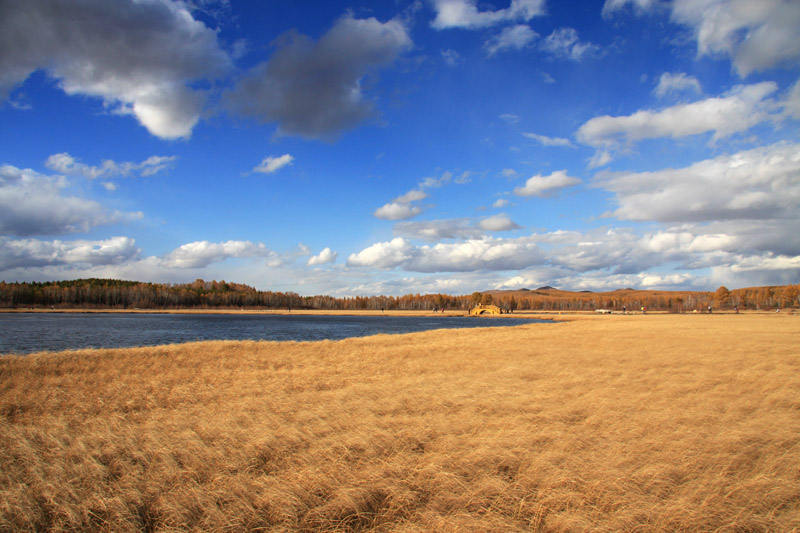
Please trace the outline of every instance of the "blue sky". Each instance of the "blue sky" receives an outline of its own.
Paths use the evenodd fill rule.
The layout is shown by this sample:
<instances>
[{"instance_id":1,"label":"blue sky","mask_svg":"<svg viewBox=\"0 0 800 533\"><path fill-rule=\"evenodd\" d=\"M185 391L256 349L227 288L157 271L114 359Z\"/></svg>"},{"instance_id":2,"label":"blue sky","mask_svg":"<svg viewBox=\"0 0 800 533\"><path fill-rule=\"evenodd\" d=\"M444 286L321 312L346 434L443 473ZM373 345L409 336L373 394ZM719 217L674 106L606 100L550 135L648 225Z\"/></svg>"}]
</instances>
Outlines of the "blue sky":
<instances>
[{"instance_id":1,"label":"blue sky","mask_svg":"<svg viewBox=\"0 0 800 533\"><path fill-rule=\"evenodd\" d=\"M790 0L622 0L559 2L543 0L326 1L0 0L0 280L35 281L97 277L176 283L202 278L243 282L265 290L337 295L448 293L554 286L570 290L611 290L619 288L710 290L800 282L800 3Z\"/></svg>"}]
</instances>

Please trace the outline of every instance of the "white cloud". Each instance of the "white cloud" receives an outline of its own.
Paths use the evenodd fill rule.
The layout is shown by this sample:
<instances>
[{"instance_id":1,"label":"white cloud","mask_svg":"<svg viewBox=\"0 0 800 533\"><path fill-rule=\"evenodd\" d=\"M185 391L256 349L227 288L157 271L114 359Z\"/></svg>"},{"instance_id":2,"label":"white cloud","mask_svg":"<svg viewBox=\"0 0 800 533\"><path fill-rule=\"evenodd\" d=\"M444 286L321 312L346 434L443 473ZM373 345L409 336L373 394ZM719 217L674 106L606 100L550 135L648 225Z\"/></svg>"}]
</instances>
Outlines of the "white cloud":
<instances>
[{"instance_id":1,"label":"white cloud","mask_svg":"<svg viewBox=\"0 0 800 533\"><path fill-rule=\"evenodd\" d=\"M503 113L505 114L501 114L499 118L500 118L510 124L514 124L518 123L520 119L518 115L507 113Z\"/></svg>"},{"instance_id":2,"label":"white cloud","mask_svg":"<svg viewBox=\"0 0 800 533\"><path fill-rule=\"evenodd\" d=\"M796 119L800 120L800 80L797 81L790 90L784 104L785 115Z\"/></svg>"},{"instance_id":3,"label":"white cloud","mask_svg":"<svg viewBox=\"0 0 800 533\"><path fill-rule=\"evenodd\" d=\"M270 257L276 254L260 243L257 244L249 241L230 241L216 243L205 241L196 241L182 245L162 258L162 264L167 267L174 268L201 268L213 263L220 262L230 258L241 258Z\"/></svg>"},{"instance_id":4,"label":"white cloud","mask_svg":"<svg viewBox=\"0 0 800 533\"><path fill-rule=\"evenodd\" d=\"M30 236L35 235L54 235L89 231L92 227L143 218L141 212L132 213L110 212L94 201L62 194L69 182L62 176L46 176L29 169L19 169L10 165L1 165L0 170L0 235Z\"/></svg>"},{"instance_id":5,"label":"white cloud","mask_svg":"<svg viewBox=\"0 0 800 533\"><path fill-rule=\"evenodd\" d=\"M660 76L659 81L653 93L658 97L661 98L671 93L682 92L689 92L702 93L702 89L698 79L683 73L674 74L665 72Z\"/></svg>"},{"instance_id":6,"label":"white cloud","mask_svg":"<svg viewBox=\"0 0 800 533\"><path fill-rule=\"evenodd\" d=\"M614 217L629 220L672 222L692 222L722 220L761 219L788 219L793 224L800 223L800 144L779 143L699 162L685 168L638 173L610 174L596 178L596 185L614 193L619 206L613 213Z\"/></svg>"},{"instance_id":7,"label":"white cloud","mask_svg":"<svg viewBox=\"0 0 800 533\"><path fill-rule=\"evenodd\" d=\"M382 242L374 244L359 252L350 255L347 260L347 265L355 267L394 268L411 259L411 254L413 250L413 246L407 241L400 237L398 237L389 242Z\"/></svg>"},{"instance_id":8,"label":"white cloud","mask_svg":"<svg viewBox=\"0 0 800 533\"><path fill-rule=\"evenodd\" d=\"M411 218L421 213L422 209L417 206L413 206L406 203L390 202L375 210L374 215L377 218L385 220L403 220Z\"/></svg>"},{"instance_id":9,"label":"white cloud","mask_svg":"<svg viewBox=\"0 0 800 533\"><path fill-rule=\"evenodd\" d=\"M501 199L503 198L496 200L492 205L493 208L501 208L507 206L510 202L506 199Z\"/></svg>"},{"instance_id":10,"label":"white cloud","mask_svg":"<svg viewBox=\"0 0 800 533\"><path fill-rule=\"evenodd\" d=\"M404 222L399 223L394 226L394 233L401 236L412 239L418 239L430 242L436 242L445 239L454 239L477 238L482 235L482 231L471 224L470 219L466 218L461 218L457 219L449 219L425 221Z\"/></svg>"},{"instance_id":11,"label":"white cloud","mask_svg":"<svg viewBox=\"0 0 800 533\"><path fill-rule=\"evenodd\" d=\"M658 0L606 0L603 10L604 16L608 16L630 4L634 5L637 15L661 6L670 7L672 20L690 28L697 42L697 56L730 56L739 75L743 77L753 72L766 70L773 67L796 65L800 59L800 34L797 30L800 25L800 3L794 0L675 0L670 3L663 3Z\"/></svg>"},{"instance_id":12,"label":"white cloud","mask_svg":"<svg viewBox=\"0 0 800 533\"><path fill-rule=\"evenodd\" d=\"M440 177L428 177L424 178L419 182L418 186L422 189L439 188L446 184L451 182L453 177L453 173L449 171L444 171Z\"/></svg>"},{"instance_id":13,"label":"white cloud","mask_svg":"<svg viewBox=\"0 0 800 533\"><path fill-rule=\"evenodd\" d=\"M485 48L490 56L500 51L510 49L520 50L526 47L538 37L538 33L534 32L528 25L520 24L519 25L511 26L505 28L496 36L485 43Z\"/></svg>"},{"instance_id":14,"label":"white cloud","mask_svg":"<svg viewBox=\"0 0 800 533\"><path fill-rule=\"evenodd\" d=\"M565 147L574 147L570 140L565 138L551 137L546 136L533 133L523 133L524 136L537 142L544 146Z\"/></svg>"},{"instance_id":15,"label":"white cloud","mask_svg":"<svg viewBox=\"0 0 800 533\"><path fill-rule=\"evenodd\" d=\"M416 201L422 200L428 197L427 193L423 191L419 190L412 190L402 195L397 197L394 201L398 203L405 204L410 203Z\"/></svg>"},{"instance_id":16,"label":"white cloud","mask_svg":"<svg viewBox=\"0 0 800 533\"><path fill-rule=\"evenodd\" d=\"M549 176L536 175L530 178L526 181L525 186L514 188L514 194L520 196L535 196L542 197L551 195L561 189L582 183L580 179L568 176L564 170L553 171Z\"/></svg>"},{"instance_id":17,"label":"white cloud","mask_svg":"<svg viewBox=\"0 0 800 533\"><path fill-rule=\"evenodd\" d=\"M522 228L514 222L505 214L498 214L483 219L477 224L481 229L494 232L504 231L508 231Z\"/></svg>"},{"instance_id":18,"label":"white cloud","mask_svg":"<svg viewBox=\"0 0 800 533\"><path fill-rule=\"evenodd\" d=\"M411 47L412 42L404 26L397 19L382 23L374 18L357 19L348 14L338 20L330 30L315 43L310 37L294 32L284 35L276 41L277 49L269 60L251 69L227 95L229 106L237 113L267 123L278 123L278 133L309 138L333 138L342 132L353 128L376 115L373 105L363 94L361 80L371 70L391 63L405 50Z\"/></svg>"},{"instance_id":19,"label":"white cloud","mask_svg":"<svg viewBox=\"0 0 800 533\"><path fill-rule=\"evenodd\" d=\"M632 4L636 13L641 14L649 10L654 6L658 5L661 0L606 0L602 10L602 14L604 17L608 17L612 15L617 11L624 9L628 4Z\"/></svg>"},{"instance_id":20,"label":"white cloud","mask_svg":"<svg viewBox=\"0 0 800 533\"><path fill-rule=\"evenodd\" d=\"M37 268L51 266L85 267L103 265L118 265L138 258L140 251L135 245L135 241L128 237L113 237L105 240L97 241L80 240L74 241L46 241L34 239L11 239L4 237L0 237L0 271L4 271L17 268Z\"/></svg>"},{"instance_id":21,"label":"white cloud","mask_svg":"<svg viewBox=\"0 0 800 533\"><path fill-rule=\"evenodd\" d=\"M589 168L596 168L610 163L613 159L609 151L607 150L598 150L589 160L588 164Z\"/></svg>"},{"instance_id":22,"label":"white cloud","mask_svg":"<svg viewBox=\"0 0 800 533\"><path fill-rule=\"evenodd\" d=\"M450 66L454 66L458 64L461 60L461 55L456 51L451 49L441 50L441 55L443 60L446 64Z\"/></svg>"},{"instance_id":23,"label":"white cloud","mask_svg":"<svg viewBox=\"0 0 800 533\"><path fill-rule=\"evenodd\" d=\"M796 64L800 58L800 3L794 0L763 0L754 2L750 0L676 0L672 7L672 19L692 28L697 40L699 56L722 54L730 56L739 75L746 76L755 71L761 71L775 66Z\"/></svg>"},{"instance_id":24,"label":"white cloud","mask_svg":"<svg viewBox=\"0 0 800 533\"><path fill-rule=\"evenodd\" d=\"M436 17L432 23L433 27L438 29L459 28L473 29L487 27L506 22L518 20L527 21L536 16L544 13L544 0L512 0L508 8L491 11L479 11L476 0L433 0L433 5L436 12Z\"/></svg>"},{"instance_id":25,"label":"white cloud","mask_svg":"<svg viewBox=\"0 0 800 533\"><path fill-rule=\"evenodd\" d=\"M325 247L318 255L310 257L307 262L307 266L317 266L326 264L330 263L334 263L337 257L338 253L333 251L329 247Z\"/></svg>"},{"instance_id":26,"label":"white cloud","mask_svg":"<svg viewBox=\"0 0 800 533\"><path fill-rule=\"evenodd\" d=\"M260 164L253 169L253 172L257 172L267 174L273 173L290 164L294 161L294 157L289 154L285 154L277 157L271 156L265 157Z\"/></svg>"},{"instance_id":27,"label":"white cloud","mask_svg":"<svg viewBox=\"0 0 800 533\"><path fill-rule=\"evenodd\" d=\"M553 31L542 43L542 48L546 51L558 57L569 59L575 61L579 61L585 56L594 54L599 51L599 47L594 44L580 41L577 32L574 28L561 28Z\"/></svg>"},{"instance_id":28,"label":"white cloud","mask_svg":"<svg viewBox=\"0 0 800 533\"><path fill-rule=\"evenodd\" d=\"M389 242L377 243L348 258L347 265L353 267L370 267L387 269L401 267L406 271L421 272L465 272L487 270L510 270L522 268L543 261L543 256L537 245L529 239L495 239L486 237L481 239L471 239L456 243L442 243L431 246L414 246L403 238L398 237Z\"/></svg>"},{"instance_id":29,"label":"white cloud","mask_svg":"<svg viewBox=\"0 0 800 533\"><path fill-rule=\"evenodd\" d=\"M681 104L659 111L643 110L627 116L612 117L607 115L593 118L582 125L575 135L581 143L597 147L614 147L623 141L630 143L648 139L667 137L677 138L714 131L713 140L723 138L746 130L762 122L777 117L771 113L776 103L766 98L777 90L777 85L771 81L743 86L738 86L722 97L711 98L688 104Z\"/></svg>"},{"instance_id":30,"label":"white cloud","mask_svg":"<svg viewBox=\"0 0 800 533\"><path fill-rule=\"evenodd\" d=\"M454 182L458 184L469 183L470 174L467 170L458 177L453 180L453 173L449 171L444 171L440 177L427 177L418 182L418 189L413 189L406 193L397 197L391 202L385 204L373 213L375 217L386 220L403 220L412 218L422 212L422 208L411 204L429 197L424 189L433 189L441 187L449 183Z\"/></svg>"},{"instance_id":31,"label":"white cloud","mask_svg":"<svg viewBox=\"0 0 800 533\"><path fill-rule=\"evenodd\" d=\"M411 239L418 239L430 242L435 242L445 239L481 239L486 231L496 232L501 231L507 231L521 228L504 213L484 218L474 223L469 218L447 219L426 221L402 222L395 225L394 230L395 234Z\"/></svg>"},{"instance_id":32,"label":"white cloud","mask_svg":"<svg viewBox=\"0 0 800 533\"><path fill-rule=\"evenodd\" d=\"M18 2L3 9L0 18L0 100L5 100L13 89L27 79L35 70L44 69L67 94L100 97L116 113L134 115L153 135L168 139L189 137L200 116L205 100L203 93L190 87L191 81L212 79L230 70L230 59L218 45L216 32L194 19L184 3L161 0L134 3L117 0L87 0L66 5L56 0L38 0L34 2Z\"/></svg>"},{"instance_id":33,"label":"white cloud","mask_svg":"<svg viewBox=\"0 0 800 533\"><path fill-rule=\"evenodd\" d=\"M100 166L91 166L80 162L67 152L50 155L44 165L49 169L63 174L83 176L88 179L106 179L136 175L148 177L171 168L177 158L173 156L152 156L139 163L126 162L117 163L112 160L104 160Z\"/></svg>"}]
</instances>

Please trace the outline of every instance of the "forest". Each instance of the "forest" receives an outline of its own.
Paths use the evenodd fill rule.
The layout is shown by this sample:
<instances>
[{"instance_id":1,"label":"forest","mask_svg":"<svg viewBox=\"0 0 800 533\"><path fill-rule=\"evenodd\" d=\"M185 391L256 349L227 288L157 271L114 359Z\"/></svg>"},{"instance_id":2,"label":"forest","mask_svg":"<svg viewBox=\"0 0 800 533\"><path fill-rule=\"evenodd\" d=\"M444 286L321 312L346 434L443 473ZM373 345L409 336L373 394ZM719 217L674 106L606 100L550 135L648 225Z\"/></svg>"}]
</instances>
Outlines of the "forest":
<instances>
[{"instance_id":1,"label":"forest","mask_svg":"<svg viewBox=\"0 0 800 533\"><path fill-rule=\"evenodd\" d=\"M37 282L0 282L0 308L107 309L213 309L217 308L260 309L365 310L467 310L477 304L494 304L506 311L569 311L607 309L616 311L641 309L679 313L698 311L705 312L710 308L720 310L775 310L800 307L800 284L731 289L722 286L715 291L653 291L626 289L604 292L574 292L545 287L529 290L475 292L469 295L411 294L400 296L357 296L353 297L303 296L293 292L262 291L247 285L223 281L205 281L200 279L184 284L164 284L108 279L80 279L65 281Z\"/></svg>"}]
</instances>

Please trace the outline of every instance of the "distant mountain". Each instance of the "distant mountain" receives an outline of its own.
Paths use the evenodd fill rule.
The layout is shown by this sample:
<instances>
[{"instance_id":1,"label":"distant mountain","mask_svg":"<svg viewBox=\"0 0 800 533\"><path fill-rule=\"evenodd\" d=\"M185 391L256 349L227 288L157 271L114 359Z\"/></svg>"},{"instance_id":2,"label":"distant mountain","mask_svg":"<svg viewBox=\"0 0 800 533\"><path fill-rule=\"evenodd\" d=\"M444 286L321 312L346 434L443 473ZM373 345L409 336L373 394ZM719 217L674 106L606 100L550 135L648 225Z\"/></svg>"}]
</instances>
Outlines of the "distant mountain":
<instances>
[{"instance_id":1,"label":"distant mountain","mask_svg":"<svg viewBox=\"0 0 800 533\"><path fill-rule=\"evenodd\" d=\"M536 289L536 290L540 291L547 290L559 290L551 286L543 286Z\"/></svg>"}]
</instances>

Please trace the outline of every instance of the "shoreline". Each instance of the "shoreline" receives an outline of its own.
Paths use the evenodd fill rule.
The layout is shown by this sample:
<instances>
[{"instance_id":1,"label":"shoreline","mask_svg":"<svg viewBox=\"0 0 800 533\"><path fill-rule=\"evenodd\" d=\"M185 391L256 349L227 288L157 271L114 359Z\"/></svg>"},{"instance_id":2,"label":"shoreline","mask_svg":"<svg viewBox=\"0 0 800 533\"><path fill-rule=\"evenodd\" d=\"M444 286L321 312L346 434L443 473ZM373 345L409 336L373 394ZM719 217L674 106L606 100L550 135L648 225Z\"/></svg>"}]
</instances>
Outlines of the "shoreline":
<instances>
[{"instance_id":1,"label":"shoreline","mask_svg":"<svg viewBox=\"0 0 800 533\"><path fill-rule=\"evenodd\" d=\"M21 308L0 308L0 313L14 314L18 313L89 314L210 314L259 315L294 315L327 316L430 316L488 318L500 317L505 318L548 318L561 317L566 319L570 317L595 317L600 318L612 316L657 316L661 315L684 316L706 316L710 313L700 312L671 313L664 310L649 310L645 313L631 310L626 312L615 310L609 312L605 310L517 310L512 313L497 315L469 315L468 310L446 310L442 313L429 310L360 310L274 309L195 308L175 309L157 309L75 308ZM716 310L710 315L770 315L774 314L793 315L800 315L800 308L784 308L779 310L741 310L737 313L732 310Z\"/></svg>"}]
</instances>

